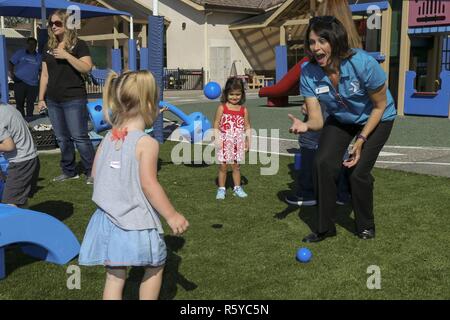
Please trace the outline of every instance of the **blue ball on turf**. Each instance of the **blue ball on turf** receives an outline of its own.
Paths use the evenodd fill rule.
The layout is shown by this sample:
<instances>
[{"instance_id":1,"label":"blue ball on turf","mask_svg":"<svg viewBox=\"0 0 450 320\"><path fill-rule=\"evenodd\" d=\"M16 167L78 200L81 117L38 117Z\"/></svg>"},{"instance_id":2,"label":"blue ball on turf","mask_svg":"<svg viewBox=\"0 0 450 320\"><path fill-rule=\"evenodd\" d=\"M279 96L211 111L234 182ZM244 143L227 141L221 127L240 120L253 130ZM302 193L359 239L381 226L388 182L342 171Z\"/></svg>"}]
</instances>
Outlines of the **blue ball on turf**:
<instances>
[{"instance_id":1,"label":"blue ball on turf","mask_svg":"<svg viewBox=\"0 0 450 320\"><path fill-rule=\"evenodd\" d=\"M213 99L211 100L218 98L221 94L221 89L220 85L216 82L210 82L205 85L204 90L203 89L205 96L209 99Z\"/></svg>"},{"instance_id":2,"label":"blue ball on turf","mask_svg":"<svg viewBox=\"0 0 450 320\"><path fill-rule=\"evenodd\" d=\"M310 250L306 248L301 248L297 250L296 257L299 262L305 263L309 262L312 256L312 254Z\"/></svg>"}]
</instances>

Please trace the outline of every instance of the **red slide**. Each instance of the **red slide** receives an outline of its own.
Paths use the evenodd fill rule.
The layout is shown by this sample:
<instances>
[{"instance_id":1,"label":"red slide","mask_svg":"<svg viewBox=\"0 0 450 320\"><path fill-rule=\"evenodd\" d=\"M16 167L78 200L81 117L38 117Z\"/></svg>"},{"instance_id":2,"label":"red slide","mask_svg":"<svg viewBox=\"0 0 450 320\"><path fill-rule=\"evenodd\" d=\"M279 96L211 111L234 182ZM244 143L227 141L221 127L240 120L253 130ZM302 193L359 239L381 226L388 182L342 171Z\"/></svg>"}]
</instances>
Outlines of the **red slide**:
<instances>
[{"instance_id":1,"label":"red slide","mask_svg":"<svg viewBox=\"0 0 450 320\"><path fill-rule=\"evenodd\" d=\"M270 107L279 107L283 106L288 105L288 95L299 95L299 81L301 73L301 65L305 62L309 61L307 57L305 57L292 68L288 72L279 82L272 86L266 87L261 88L259 92L259 97L268 97L267 105Z\"/></svg>"}]
</instances>

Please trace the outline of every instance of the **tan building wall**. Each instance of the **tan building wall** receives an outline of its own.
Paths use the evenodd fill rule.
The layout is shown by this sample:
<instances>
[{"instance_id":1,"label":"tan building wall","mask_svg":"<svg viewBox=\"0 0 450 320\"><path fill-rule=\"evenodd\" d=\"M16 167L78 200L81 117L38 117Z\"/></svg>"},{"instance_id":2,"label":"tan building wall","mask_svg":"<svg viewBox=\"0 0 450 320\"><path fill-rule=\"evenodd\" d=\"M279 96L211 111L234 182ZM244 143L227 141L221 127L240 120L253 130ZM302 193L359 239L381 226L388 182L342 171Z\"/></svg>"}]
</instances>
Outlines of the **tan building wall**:
<instances>
[{"instance_id":1,"label":"tan building wall","mask_svg":"<svg viewBox=\"0 0 450 320\"><path fill-rule=\"evenodd\" d=\"M222 84L230 74L231 68L234 60L240 66L237 71L247 68L252 68L250 64L228 28L231 23L248 17L247 15L215 12L211 13L196 10L190 6L179 1L165 0L160 0L159 14L170 20L170 24L167 29L166 37L167 45L167 68L192 68L197 69L202 67L205 71L205 81L216 81ZM142 0L138 0L139 3L144 4Z\"/></svg>"},{"instance_id":2,"label":"tan building wall","mask_svg":"<svg viewBox=\"0 0 450 320\"><path fill-rule=\"evenodd\" d=\"M236 64L238 73L243 73L245 68L252 68L246 56L243 52L243 46L239 44L229 30L230 24L248 17L246 14L240 14L216 12L208 13L196 9L180 1L166 0L159 0L158 14L164 17L169 22L166 34L167 68L199 69L203 68L205 72L205 81L211 80L223 83L230 73L234 61ZM88 19L83 25L80 34L85 39L92 35L107 34L113 34L113 17L103 17L105 18ZM110 50L113 46L113 40L96 40L87 42L92 46L106 46L108 53L108 62L110 66ZM141 5L151 10L153 2L146 0L133 0ZM124 62L127 63L127 39L118 40L124 47ZM125 19L119 18L124 25L123 32L127 36L129 32L128 23ZM135 38L140 43L146 45L146 40L139 38L139 33L135 31Z\"/></svg>"}]
</instances>

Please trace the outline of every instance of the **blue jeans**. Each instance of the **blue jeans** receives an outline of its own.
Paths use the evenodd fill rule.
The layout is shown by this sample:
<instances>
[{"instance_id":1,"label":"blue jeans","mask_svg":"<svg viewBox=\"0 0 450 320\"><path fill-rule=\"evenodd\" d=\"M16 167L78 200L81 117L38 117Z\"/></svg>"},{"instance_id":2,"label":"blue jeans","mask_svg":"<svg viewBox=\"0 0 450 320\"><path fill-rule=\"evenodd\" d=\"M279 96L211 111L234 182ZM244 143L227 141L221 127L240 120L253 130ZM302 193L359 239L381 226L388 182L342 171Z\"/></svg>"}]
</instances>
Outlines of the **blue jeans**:
<instances>
[{"instance_id":1,"label":"blue jeans","mask_svg":"<svg viewBox=\"0 0 450 320\"><path fill-rule=\"evenodd\" d=\"M60 165L63 173L69 176L74 176L78 173L76 171L75 150L74 143L79 151L82 163L86 171L86 175L90 176L94 159L95 153L92 143L88 134L88 112L86 107L87 99L79 99L70 101L58 102L50 100L47 101L48 112L59 147L61 151L61 160Z\"/></svg>"},{"instance_id":2,"label":"blue jeans","mask_svg":"<svg viewBox=\"0 0 450 320\"><path fill-rule=\"evenodd\" d=\"M316 200L317 198L314 191L313 176L313 167L314 159L317 151L317 147L313 149L304 147L300 147L301 159L301 168L298 175L298 185L297 196L301 197L305 200ZM344 202L350 201L350 195L348 175L348 170L342 166L337 183L337 200Z\"/></svg>"}]
</instances>

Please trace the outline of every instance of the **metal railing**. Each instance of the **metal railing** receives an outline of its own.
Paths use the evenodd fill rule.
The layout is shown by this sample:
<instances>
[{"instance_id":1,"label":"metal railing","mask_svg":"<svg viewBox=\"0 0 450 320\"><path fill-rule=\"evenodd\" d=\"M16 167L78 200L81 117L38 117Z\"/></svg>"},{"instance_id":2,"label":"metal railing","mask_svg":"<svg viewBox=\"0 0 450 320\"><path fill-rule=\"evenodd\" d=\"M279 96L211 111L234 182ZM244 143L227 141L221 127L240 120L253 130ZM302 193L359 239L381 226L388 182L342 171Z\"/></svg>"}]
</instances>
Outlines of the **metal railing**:
<instances>
[{"instance_id":1,"label":"metal railing","mask_svg":"<svg viewBox=\"0 0 450 320\"><path fill-rule=\"evenodd\" d=\"M204 85L204 69L181 69L164 69L164 90L202 90Z\"/></svg>"},{"instance_id":2,"label":"metal railing","mask_svg":"<svg viewBox=\"0 0 450 320\"><path fill-rule=\"evenodd\" d=\"M164 76L163 78L164 90L202 90L204 85L204 69L177 69L164 69ZM106 76L95 77L95 75L92 75L86 79L86 90L89 95L101 94L103 91L103 87L105 83Z\"/></svg>"}]
</instances>

